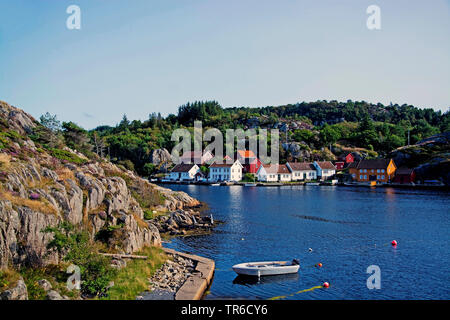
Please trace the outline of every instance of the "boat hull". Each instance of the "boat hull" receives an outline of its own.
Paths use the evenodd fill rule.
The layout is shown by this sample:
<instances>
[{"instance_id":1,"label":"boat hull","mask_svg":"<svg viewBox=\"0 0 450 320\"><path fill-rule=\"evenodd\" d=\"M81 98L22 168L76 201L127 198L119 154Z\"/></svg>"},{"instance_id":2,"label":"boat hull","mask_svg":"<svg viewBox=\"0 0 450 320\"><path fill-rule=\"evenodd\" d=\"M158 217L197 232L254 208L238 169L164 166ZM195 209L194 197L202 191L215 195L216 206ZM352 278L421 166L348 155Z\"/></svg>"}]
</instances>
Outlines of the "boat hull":
<instances>
[{"instance_id":1,"label":"boat hull","mask_svg":"<svg viewBox=\"0 0 450 320\"><path fill-rule=\"evenodd\" d=\"M240 275L253 276L264 276L277 275L297 273L300 266L287 261L272 261L268 262L254 262L238 264L232 267L233 271Z\"/></svg>"}]
</instances>

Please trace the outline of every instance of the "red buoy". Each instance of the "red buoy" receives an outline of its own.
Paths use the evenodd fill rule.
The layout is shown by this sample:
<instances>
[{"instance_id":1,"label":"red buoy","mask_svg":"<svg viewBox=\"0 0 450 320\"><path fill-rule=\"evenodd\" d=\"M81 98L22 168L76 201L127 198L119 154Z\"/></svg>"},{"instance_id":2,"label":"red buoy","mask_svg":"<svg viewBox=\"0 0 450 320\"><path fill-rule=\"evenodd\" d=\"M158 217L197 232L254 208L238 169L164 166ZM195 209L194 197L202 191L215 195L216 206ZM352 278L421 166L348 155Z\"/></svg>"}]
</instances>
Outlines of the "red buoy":
<instances>
[{"instance_id":1,"label":"red buoy","mask_svg":"<svg viewBox=\"0 0 450 320\"><path fill-rule=\"evenodd\" d=\"M322 267L322 263L318 263L317 265L320 269Z\"/></svg>"},{"instance_id":2,"label":"red buoy","mask_svg":"<svg viewBox=\"0 0 450 320\"><path fill-rule=\"evenodd\" d=\"M328 282L324 282L323 285L324 288L328 288L329 287L329 283Z\"/></svg>"},{"instance_id":3,"label":"red buoy","mask_svg":"<svg viewBox=\"0 0 450 320\"><path fill-rule=\"evenodd\" d=\"M391 242L392 246L397 246L397 242L398 241L394 240Z\"/></svg>"}]
</instances>

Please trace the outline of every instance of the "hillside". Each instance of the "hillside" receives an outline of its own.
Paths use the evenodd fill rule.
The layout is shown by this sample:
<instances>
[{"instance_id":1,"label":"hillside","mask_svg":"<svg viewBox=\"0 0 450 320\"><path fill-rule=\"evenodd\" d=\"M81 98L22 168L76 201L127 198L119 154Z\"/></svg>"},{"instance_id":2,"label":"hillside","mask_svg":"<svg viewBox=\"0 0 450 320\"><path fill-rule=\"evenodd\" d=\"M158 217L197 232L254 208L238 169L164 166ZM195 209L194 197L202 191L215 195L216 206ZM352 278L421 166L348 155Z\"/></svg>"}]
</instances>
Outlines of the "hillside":
<instances>
[{"instance_id":1,"label":"hillside","mask_svg":"<svg viewBox=\"0 0 450 320\"><path fill-rule=\"evenodd\" d=\"M151 220L154 213L166 213L198 206L199 202L182 192L177 192L151 184L135 174L98 157L91 158L64 145L50 147L39 142L36 136L43 128L35 119L23 111L5 103L0 101L0 203L0 269L9 268L40 268L72 260L67 254L71 252L70 248L83 243L89 247L108 252L129 254L140 250L147 246L161 246L161 238L156 221ZM2 278L4 274L0 271L0 294L2 291ZM86 261L92 264L91 258L95 256L95 251Z\"/></svg>"},{"instance_id":2,"label":"hillside","mask_svg":"<svg viewBox=\"0 0 450 320\"><path fill-rule=\"evenodd\" d=\"M142 175L150 175L159 171L166 171L169 163L167 150L171 150L175 144L170 138L174 129L185 128L192 130L194 120L201 120L204 130L211 127L218 128L224 135L226 129L241 128L268 129L279 128L281 135L281 161L294 160L303 161L320 160L333 160L347 150L359 152L363 157L386 157L391 151L408 144L413 144L433 135L450 131L450 112L444 113L430 109L420 109L410 105L387 105L350 101L345 102L329 101L305 102L288 105L257 108L240 107L224 108L216 101L194 102L180 106L176 115L172 114L164 118L159 114L150 114L148 120L142 121L137 120L129 121L125 115L120 123L116 127L101 126L90 132L91 136L97 136L107 148L108 154L113 162L125 165L130 169L134 169Z\"/></svg>"}]
</instances>

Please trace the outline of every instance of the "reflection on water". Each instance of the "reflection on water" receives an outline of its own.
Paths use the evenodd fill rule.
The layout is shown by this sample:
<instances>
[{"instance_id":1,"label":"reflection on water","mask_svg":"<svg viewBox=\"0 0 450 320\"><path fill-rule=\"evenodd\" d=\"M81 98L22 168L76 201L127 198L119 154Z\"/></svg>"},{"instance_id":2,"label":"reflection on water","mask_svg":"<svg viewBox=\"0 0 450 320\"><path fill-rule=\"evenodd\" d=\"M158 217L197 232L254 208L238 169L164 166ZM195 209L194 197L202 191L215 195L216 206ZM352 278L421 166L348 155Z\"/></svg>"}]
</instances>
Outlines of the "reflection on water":
<instances>
[{"instance_id":1,"label":"reflection on water","mask_svg":"<svg viewBox=\"0 0 450 320\"><path fill-rule=\"evenodd\" d=\"M233 284L246 286L257 285L271 284L278 283L297 282L299 277L298 272L294 274L276 275L256 277L254 276L239 275L233 280Z\"/></svg>"},{"instance_id":2,"label":"reflection on water","mask_svg":"<svg viewBox=\"0 0 450 320\"><path fill-rule=\"evenodd\" d=\"M450 254L449 232L450 228L450 194L445 192L407 190L390 188L371 188L299 186L256 188L235 186L231 187L218 187L174 185L173 189L186 191L192 196L207 203L214 217L224 222L211 235L178 238L166 245L172 248L193 253L214 259L218 270L215 274L208 298L239 298L266 299L276 296L284 296L289 299L450 299L449 287L441 285L448 282ZM300 257L301 268L298 275L266 277L259 279L242 279L229 269L235 264L252 261L292 260ZM367 267L374 264L380 266L382 277L381 290L367 290ZM325 281L331 284L330 288L303 292L292 296L288 294L320 285ZM303 267L315 265L319 262L324 263L322 268ZM395 249L389 243L394 239L399 242Z\"/></svg>"}]
</instances>

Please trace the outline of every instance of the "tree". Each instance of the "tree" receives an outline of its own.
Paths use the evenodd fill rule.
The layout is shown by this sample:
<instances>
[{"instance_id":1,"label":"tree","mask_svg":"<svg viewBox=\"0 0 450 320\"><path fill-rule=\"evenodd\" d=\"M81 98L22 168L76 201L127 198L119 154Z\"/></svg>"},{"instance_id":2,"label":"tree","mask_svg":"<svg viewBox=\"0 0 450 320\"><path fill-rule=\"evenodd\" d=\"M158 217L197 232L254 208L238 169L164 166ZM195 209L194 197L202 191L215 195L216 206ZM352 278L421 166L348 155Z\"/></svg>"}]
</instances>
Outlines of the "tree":
<instances>
[{"instance_id":1,"label":"tree","mask_svg":"<svg viewBox=\"0 0 450 320\"><path fill-rule=\"evenodd\" d=\"M61 124L56 115L52 115L48 112L44 113L46 114L40 116L40 122L42 125L50 130L55 133L61 129Z\"/></svg>"},{"instance_id":2,"label":"tree","mask_svg":"<svg viewBox=\"0 0 450 320\"><path fill-rule=\"evenodd\" d=\"M99 136L99 135L95 130L92 134L92 140L94 147L94 149L97 155L103 158L107 145L105 140L104 137Z\"/></svg>"},{"instance_id":3,"label":"tree","mask_svg":"<svg viewBox=\"0 0 450 320\"><path fill-rule=\"evenodd\" d=\"M154 164L150 163L146 163L143 167L143 174L147 176L150 176L155 173L156 170L156 166Z\"/></svg>"},{"instance_id":4,"label":"tree","mask_svg":"<svg viewBox=\"0 0 450 320\"><path fill-rule=\"evenodd\" d=\"M63 122L62 129L63 127L63 133L64 139L68 147L77 150L81 152L87 152L91 151L92 147L89 142L90 140L87 131L80 127L76 124L72 122Z\"/></svg>"},{"instance_id":5,"label":"tree","mask_svg":"<svg viewBox=\"0 0 450 320\"><path fill-rule=\"evenodd\" d=\"M321 139L326 145L334 143L341 138L339 131L327 124L325 124L325 125L320 132L320 137Z\"/></svg>"}]
</instances>

